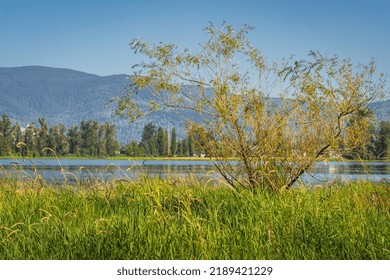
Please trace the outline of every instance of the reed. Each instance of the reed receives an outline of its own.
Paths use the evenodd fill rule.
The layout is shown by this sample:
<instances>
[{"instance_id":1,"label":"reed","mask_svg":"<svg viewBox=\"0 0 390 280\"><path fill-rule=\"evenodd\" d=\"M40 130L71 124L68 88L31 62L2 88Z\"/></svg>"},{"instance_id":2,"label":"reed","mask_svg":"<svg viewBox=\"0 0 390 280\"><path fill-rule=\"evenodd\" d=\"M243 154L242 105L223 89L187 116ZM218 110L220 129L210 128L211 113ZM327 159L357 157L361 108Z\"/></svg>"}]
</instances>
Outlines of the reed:
<instances>
[{"instance_id":1,"label":"reed","mask_svg":"<svg viewBox=\"0 0 390 280\"><path fill-rule=\"evenodd\" d=\"M262 192L254 193L244 190L233 191L224 186L216 186L190 178L163 179L143 177L135 181L116 181L104 182L93 180L55 186L36 178L4 178L0 180L0 259L157 259L386 259L390 259L389 221L390 189L386 184L363 182L347 183L325 188L295 188L278 194Z\"/></svg>"}]
</instances>

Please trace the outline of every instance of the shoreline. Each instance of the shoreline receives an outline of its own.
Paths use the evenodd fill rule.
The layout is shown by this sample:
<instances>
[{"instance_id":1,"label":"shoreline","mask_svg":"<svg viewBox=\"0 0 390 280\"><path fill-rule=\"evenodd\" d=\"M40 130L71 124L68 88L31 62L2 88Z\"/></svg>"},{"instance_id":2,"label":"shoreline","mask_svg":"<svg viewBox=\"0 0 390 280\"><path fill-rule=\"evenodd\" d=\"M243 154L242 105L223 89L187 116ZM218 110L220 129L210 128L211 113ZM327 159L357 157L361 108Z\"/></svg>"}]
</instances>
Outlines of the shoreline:
<instances>
[{"instance_id":1,"label":"shoreline","mask_svg":"<svg viewBox=\"0 0 390 280\"><path fill-rule=\"evenodd\" d=\"M129 157L125 156L109 157L79 157L75 156L57 157L39 157L7 156L0 156L0 160L4 160L13 159L18 160L22 159L27 160L46 160L50 159L61 160L123 160L136 161L141 160L162 161L209 161L214 160L206 157L203 158L201 157ZM348 159L330 158L328 159L315 161L318 162L359 162L363 163L368 162L381 162L386 163L390 162L390 159L378 159L372 160L352 159ZM229 158L228 161L233 161L238 160L238 158Z\"/></svg>"}]
</instances>

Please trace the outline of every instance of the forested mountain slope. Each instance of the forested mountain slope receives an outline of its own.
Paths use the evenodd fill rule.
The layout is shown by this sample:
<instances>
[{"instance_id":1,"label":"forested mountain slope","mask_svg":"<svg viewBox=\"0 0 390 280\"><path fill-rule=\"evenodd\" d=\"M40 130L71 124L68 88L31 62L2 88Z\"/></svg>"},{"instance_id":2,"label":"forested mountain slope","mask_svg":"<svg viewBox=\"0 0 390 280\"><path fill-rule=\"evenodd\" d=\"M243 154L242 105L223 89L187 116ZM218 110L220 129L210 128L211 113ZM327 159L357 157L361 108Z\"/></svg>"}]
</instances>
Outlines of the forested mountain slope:
<instances>
[{"instance_id":1,"label":"forested mountain slope","mask_svg":"<svg viewBox=\"0 0 390 280\"><path fill-rule=\"evenodd\" d=\"M149 121L166 128L176 126L179 136L184 136L184 125L173 112L164 111L146 116L130 126L128 120L113 116L115 105L107 103L110 99L124 94L130 82L126 75L99 76L72 70L35 66L26 67L0 68L0 115L7 113L12 120L18 122L23 126L32 122L37 122L39 117L44 117L50 125L62 123L68 127L79 124L81 120L96 120L100 122L111 122L116 124L119 138L123 143L132 140L139 140L144 126ZM146 106L145 97L147 93L136 95L137 102L141 107Z\"/></svg>"}]
</instances>

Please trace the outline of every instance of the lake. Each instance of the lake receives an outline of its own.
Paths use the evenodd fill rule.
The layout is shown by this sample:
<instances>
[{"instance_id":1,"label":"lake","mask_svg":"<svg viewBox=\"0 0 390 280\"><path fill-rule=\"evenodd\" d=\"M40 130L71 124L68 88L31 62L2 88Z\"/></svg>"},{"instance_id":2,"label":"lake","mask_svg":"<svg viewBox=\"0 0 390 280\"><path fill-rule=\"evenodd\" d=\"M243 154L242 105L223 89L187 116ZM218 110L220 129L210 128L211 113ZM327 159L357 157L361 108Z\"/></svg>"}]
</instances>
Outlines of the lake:
<instances>
[{"instance_id":1,"label":"lake","mask_svg":"<svg viewBox=\"0 0 390 280\"><path fill-rule=\"evenodd\" d=\"M15 175L25 177L33 177L38 175L42 176L45 180L62 182L66 180L71 182L72 181L88 179L108 180L113 179L134 179L143 174L150 176L156 176L165 177L170 175L187 176L194 176L200 179L213 177L219 178L216 169L211 161L201 160L97 160L75 159L35 159L31 160L15 159L0 159L0 177L8 175ZM345 180L358 180L362 179L367 180L378 181L383 180L390 181L390 162L366 162L363 164L359 162L319 162L306 174L302 177L303 183L319 184L323 181L338 179Z\"/></svg>"}]
</instances>

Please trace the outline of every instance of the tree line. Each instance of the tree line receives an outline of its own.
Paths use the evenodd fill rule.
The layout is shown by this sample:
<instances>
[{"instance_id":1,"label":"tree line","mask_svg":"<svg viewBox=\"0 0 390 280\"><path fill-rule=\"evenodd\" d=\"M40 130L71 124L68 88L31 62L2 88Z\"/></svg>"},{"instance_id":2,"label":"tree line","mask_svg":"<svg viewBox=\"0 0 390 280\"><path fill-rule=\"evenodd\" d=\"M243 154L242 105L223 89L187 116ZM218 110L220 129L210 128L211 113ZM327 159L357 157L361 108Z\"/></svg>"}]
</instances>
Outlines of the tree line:
<instances>
[{"instance_id":1,"label":"tree line","mask_svg":"<svg viewBox=\"0 0 390 280\"><path fill-rule=\"evenodd\" d=\"M70 155L99 157L104 156L115 156L120 148L117 138L117 132L114 124L106 123L101 124L96 121L89 120L81 122L79 126L73 126L68 129L64 124L55 125L50 127L44 118L38 118L38 126L34 123L28 125L23 129L19 123L13 124L6 113L1 117L0 124L0 156L5 156L16 155L14 156L43 157L56 155L59 156L66 156Z\"/></svg>"},{"instance_id":2,"label":"tree line","mask_svg":"<svg viewBox=\"0 0 390 280\"><path fill-rule=\"evenodd\" d=\"M50 127L44 118L38 118L38 126L34 123L30 124L23 128L17 123L13 124L6 113L0 118L0 156L11 156L46 157L55 155L60 156L89 156L94 157L115 156L119 153L131 157L141 157L145 156L156 157L190 157L204 153L210 154L214 151L202 151L199 145L196 133L191 133L183 139L177 139L176 128L169 130L156 126L150 122L144 126L141 141L132 141L124 145L119 145L115 124L105 123L101 124L93 120L83 121L77 126L73 126L69 129L63 124L55 125ZM367 160L380 159L388 159L390 155L390 121L381 121L378 126L369 126L367 142L356 148L343 152L342 157L349 159L363 159ZM221 149L222 145L215 145L214 149Z\"/></svg>"},{"instance_id":3,"label":"tree line","mask_svg":"<svg viewBox=\"0 0 390 280\"><path fill-rule=\"evenodd\" d=\"M390 121L382 121L377 125L371 124L367 130L367 137L366 142L359 146L349 150L344 153L342 157L349 159L362 159L366 160L385 159L390 159Z\"/></svg>"},{"instance_id":4,"label":"tree line","mask_svg":"<svg viewBox=\"0 0 390 280\"><path fill-rule=\"evenodd\" d=\"M186 157L191 157L195 155L200 155L199 150L195 148L193 137L189 136L181 140L177 139L176 129L174 128L170 131L161 127L156 127L153 123L149 122L143 127L142 137L140 142L133 141L122 147L121 154L124 154L128 156L144 156L173 157L177 156Z\"/></svg>"},{"instance_id":5,"label":"tree line","mask_svg":"<svg viewBox=\"0 0 390 280\"><path fill-rule=\"evenodd\" d=\"M143 129L142 138L140 142L132 141L124 145L120 145L117 136L116 128L114 124L106 123L101 124L96 121L89 120L83 121L77 126L73 126L68 129L65 125L61 124L49 127L47 121L43 118L38 118L38 124L32 123L22 128L19 123L13 124L6 113L0 118L0 156L50 157L55 155L60 156L89 156L94 157L115 156L121 154L128 156L152 156L156 157L177 156L193 156L195 152L192 136L181 140L177 139L175 127L170 131L168 136L168 130L161 127L157 127L151 123L146 124Z\"/></svg>"}]
</instances>

